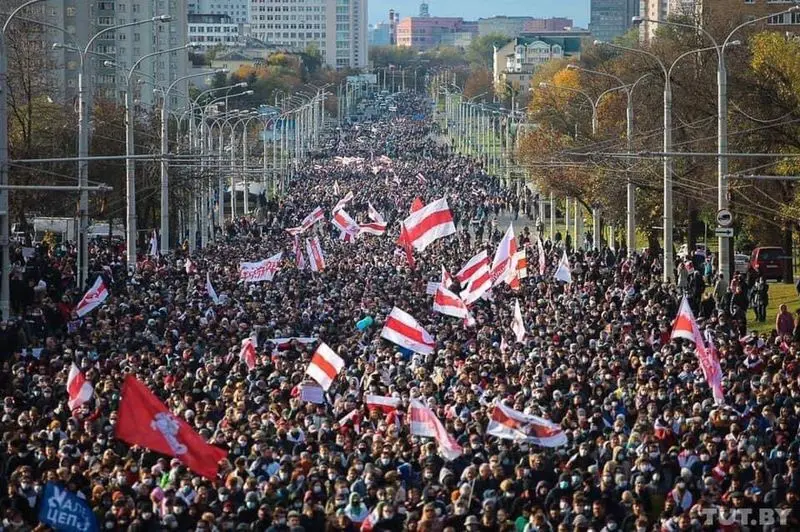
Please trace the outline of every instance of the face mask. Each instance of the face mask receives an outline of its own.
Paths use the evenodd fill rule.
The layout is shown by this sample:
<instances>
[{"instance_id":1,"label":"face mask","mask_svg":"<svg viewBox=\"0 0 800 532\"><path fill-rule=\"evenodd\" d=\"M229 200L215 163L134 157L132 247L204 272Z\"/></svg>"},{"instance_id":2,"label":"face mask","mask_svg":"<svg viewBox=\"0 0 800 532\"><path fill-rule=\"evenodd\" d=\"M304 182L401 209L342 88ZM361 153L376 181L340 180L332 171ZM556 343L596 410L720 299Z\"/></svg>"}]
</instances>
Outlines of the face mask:
<instances>
[{"instance_id":1,"label":"face mask","mask_svg":"<svg viewBox=\"0 0 800 532\"><path fill-rule=\"evenodd\" d=\"M382 465L386 466L387 465L390 463L390 459L388 458L382 458L381 461Z\"/></svg>"},{"instance_id":2,"label":"face mask","mask_svg":"<svg viewBox=\"0 0 800 532\"><path fill-rule=\"evenodd\" d=\"M141 516L143 520L147 520L146 521L151 519L153 514L148 512L146 513L142 513Z\"/></svg>"},{"instance_id":3,"label":"face mask","mask_svg":"<svg viewBox=\"0 0 800 532\"><path fill-rule=\"evenodd\" d=\"M105 524L105 528L108 530L112 530L114 528L115 524L114 522L106 522Z\"/></svg>"},{"instance_id":4,"label":"face mask","mask_svg":"<svg viewBox=\"0 0 800 532\"><path fill-rule=\"evenodd\" d=\"M20 485L21 489L26 490L27 490L31 487L30 483L21 483Z\"/></svg>"},{"instance_id":5,"label":"face mask","mask_svg":"<svg viewBox=\"0 0 800 532\"><path fill-rule=\"evenodd\" d=\"M561 511L565 511L568 510L569 506L569 503L565 501L561 501L559 505L559 507Z\"/></svg>"},{"instance_id":6,"label":"face mask","mask_svg":"<svg viewBox=\"0 0 800 532\"><path fill-rule=\"evenodd\" d=\"M184 508L182 506L178 506L173 509L173 511L176 515L180 515L184 512Z\"/></svg>"},{"instance_id":7,"label":"face mask","mask_svg":"<svg viewBox=\"0 0 800 532\"><path fill-rule=\"evenodd\" d=\"M257 504L256 503L251 501L246 503L248 509L252 509L256 508Z\"/></svg>"},{"instance_id":8,"label":"face mask","mask_svg":"<svg viewBox=\"0 0 800 532\"><path fill-rule=\"evenodd\" d=\"M220 502L224 502L227 501L229 496L227 495L219 495L218 498Z\"/></svg>"},{"instance_id":9,"label":"face mask","mask_svg":"<svg viewBox=\"0 0 800 532\"><path fill-rule=\"evenodd\" d=\"M582 480L582 478L578 476L573 476L572 479L572 483L575 484L579 484Z\"/></svg>"},{"instance_id":10,"label":"face mask","mask_svg":"<svg viewBox=\"0 0 800 532\"><path fill-rule=\"evenodd\" d=\"M169 526L170 529L177 529L178 527L178 523L176 522L170 522L168 526Z\"/></svg>"},{"instance_id":11,"label":"face mask","mask_svg":"<svg viewBox=\"0 0 800 532\"><path fill-rule=\"evenodd\" d=\"M118 474L117 479L118 484L123 485L125 485L127 482L127 477L123 475L119 475Z\"/></svg>"},{"instance_id":12,"label":"face mask","mask_svg":"<svg viewBox=\"0 0 800 532\"><path fill-rule=\"evenodd\" d=\"M314 493L318 493L317 494L322 492L322 487L318 485L315 485L313 489Z\"/></svg>"},{"instance_id":13,"label":"face mask","mask_svg":"<svg viewBox=\"0 0 800 532\"><path fill-rule=\"evenodd\" d=\"M579 452L580 456L584 457L588 455L588 451L584 449L581 449Z\"/></svg>"},{"instance_id":14,"label":"face mask","mask_svg":"<svg viewBox=\"0 0 800 532\"><path fill-rule=\"evenodd\" d=\"M569 483L566 481L562 481L559 483L559 487L562 489L566 489L569 487Z\"/></svg>"}]
</instances>

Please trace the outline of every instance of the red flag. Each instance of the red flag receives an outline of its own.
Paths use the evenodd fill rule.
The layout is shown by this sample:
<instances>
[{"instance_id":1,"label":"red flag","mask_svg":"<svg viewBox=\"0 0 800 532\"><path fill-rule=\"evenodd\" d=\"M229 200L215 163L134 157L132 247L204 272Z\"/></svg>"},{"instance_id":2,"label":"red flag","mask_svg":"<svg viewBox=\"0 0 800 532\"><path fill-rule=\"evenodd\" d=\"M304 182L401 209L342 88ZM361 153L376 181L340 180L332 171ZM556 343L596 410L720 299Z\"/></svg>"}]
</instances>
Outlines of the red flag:
<instances>
[{"instance_id":1,"label":"red flag","mask_svg":"<svg viewBox=\"0 0 800 532\"><path fill-rule=\"evenodd\" d=\"M245 362L249 370L255 369L257 356L256 354L255 347L251 338L247 338L242 341L241 345L240 356L240 361Z\"/></svg>"},{"instance_id":2,"label":"red flag","mask_svg":"<svg viewBox=\"0 0 800 532\"><path fill-rule=\"evenodd\" d=\"M130 444L145 447L153 451L177 458L191 470L211 480L216 480L219 462L227 456L227 451L209 444L182 419L171 413L164 404L130 373L123 383L117 421L115 428L115 437Z\"/></svg>"},{"instance_id":3,"label":"red flag","mask_svg":"<svg viewBox=\"0 0 800 532\"><path fill-rule=\"evenodd\" d=\"M404 224L401 221L401 232L399 240L399 244L403 247L405 251L408 264L410 268L415 269L415 260L413 256L413 252L412 247L409 236Z\"/></svg>"},{"instance_id":4,"label":"red flag","mask_svg":"<svg viewBox=\"0 0 800 532\"><path fill-rule=\"evenodd\" d=\"M413 200L410 210L411 214L412 213L416 212L421 209L425 206L421 198L417 197Z\"/></svg>"}]
</instances>

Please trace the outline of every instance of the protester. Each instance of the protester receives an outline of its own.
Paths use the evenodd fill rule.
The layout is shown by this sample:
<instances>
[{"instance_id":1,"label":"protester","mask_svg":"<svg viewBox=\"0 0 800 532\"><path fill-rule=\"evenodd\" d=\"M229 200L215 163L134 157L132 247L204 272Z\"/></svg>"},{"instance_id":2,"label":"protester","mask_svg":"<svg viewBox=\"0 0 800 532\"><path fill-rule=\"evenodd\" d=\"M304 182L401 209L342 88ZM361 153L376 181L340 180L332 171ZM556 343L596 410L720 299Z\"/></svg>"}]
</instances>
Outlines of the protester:
<instances>
[{"instance_id":1,"label":"protester","mask_svg":"<svg viewBox=\"0 0 800 532\"><path fill-rule=\"evenodd\" d=\"M278 201L266 203L260 217L236 219L206 249L149 259L132 278L126 275L120 248L100 240L91 247L92 282L101 274L110 296L79 319L74 308L83 294L73 288L75 257L73 248L38 246L22 277L42 290L17 301L22 319L0 322L2 369L2 530L31 530L37 526L43 487L51 481L86 500L103 530L395 531L490 530L726 530L719 520L737 508L775 509L774 520L750 530L799 530L800 370L796 356L798 339L783 306L773 334L748 334L743 316L749 301L738 284L728 304L719 282L694 340L669 338L689 275L680 287L660 282L659 257L647 251L626 258L608 247L586 251L543 242L522 231L531 200L508 190L471 159L454 153L426 120L408 118L428 112L430 103L408 92L393 96L397 111L392 118L343 125L332 133ZM203 477L176 452L169 456L117 439L125 375L133 375L179 420L226 454L214 478ZM475 324L433 311L428 283L442 280L442 266L452 277L481 250L491 259L514 219L517 241L526 250L527 272L516 290L502 281L468 308ZM399 243L400 227L416 197L423 205L446 197L457 231L418 251ZM433 337L430 354L409 351L380 337L394 306L408 313ZM306 238L318 237L325 260L321 271L297 268L294 238L288 233L318 206L326 216L298 236L304 253ZM323 342L342 363L319 403L310 401L308 369ZM367 224L373 211L385 218L386 234L360 234L349 242L332 223L332 208L350 192L354 197L342 208L357 224ZM283 253L272 281L240 283L239 264L271 257ZM719 361L724 404L716 402L694 347L701 341ZM493 435L500 404L530 433L507 427L504 438ZM67 405L77 391L75 370L92 386L91 397L73 410ZM142 434L166 429L168 424L141 427ZM239 358L249 338L255 355ZM456 279L450 289L456 295L466 288Z\"/></svg>"}]
</instances>

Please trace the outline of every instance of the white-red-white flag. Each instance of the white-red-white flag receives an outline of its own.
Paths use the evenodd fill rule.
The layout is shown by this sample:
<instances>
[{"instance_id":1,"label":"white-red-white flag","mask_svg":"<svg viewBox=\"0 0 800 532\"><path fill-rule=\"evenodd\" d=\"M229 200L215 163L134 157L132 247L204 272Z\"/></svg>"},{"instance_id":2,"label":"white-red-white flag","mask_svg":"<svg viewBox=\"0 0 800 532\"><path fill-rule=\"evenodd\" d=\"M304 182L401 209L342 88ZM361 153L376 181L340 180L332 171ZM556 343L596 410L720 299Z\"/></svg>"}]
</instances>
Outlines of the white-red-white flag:
<instances>
[{"instance_id":1,"label":"white-red-white flag","mask_svg":"<svg viewBox=\"0 0 800 532\"><path fill-rule=\"evenodd\" d=\"M255 346L252 339L248 337L241 342L240 356L240 360L246 364L249 370L255 369L256 363L256 353Z\"/></svg>"},{"instance_id":2,"label":"white-red-white flag","mask_svg":"<svg viewBox=\"0 0 800 532\"><path fill-rule=\"evenodd\" d=\"M442 272L441 273L441 279L440 283L445 288L449 289L453 282L452 277L443 264L441 267Z\"/></svg>"},{"instance_id":3,"label":"white-red-white flag","mask_svg":"<svg viewBox=\"0 0 800 532\"><path fill-rule=\"evenodd\" d=\"M359 234L368 234L378 236L385 234L387 225L385 222L369 222L371 223L359 224Z\"/></svg>"},{"instance_id":4,"label":"white-red-white flag","mask_svg":"<svg viewBox=\"0 0 800 532\"><path fill-rule=\"evenodd\" d=\"M385 223L385 220L382 214L377 211L372 205L372 204L368 202L368 215L370 219L374 222L381 223Z\"/></svg>"},{"instance_id":5,"label":"white-red-white flag","mask_svg":"<svg viewBox=\"0 0 800 532\"><path fill-rule=\"evenodd\" d=\"M86 380L85 376L73 362L67 378L68 405L71 410L77 409L92 398L93 392L93 387L91 383Z\"/></svg>"},{"instance_id":6,"label":"white-red-white flag","mask_svg":"<svg viewBox=\"0 0 800 532\"><path fill-rule=\"evenodd\" d=\"M512 290L519 290L521 286L521 279L527 278L527 261L525 249L524 248L517 251L514 255L512 262L514 270L511 275L511 279L509 284Z\"/></svg>"},{"instance_id":7,"label":"white-red-white flag","mask_svg":"<svg viewBox=\"0 0 800 532\"><path fill-rule=\"evenodd\" d=\"M150 244L150 248L149 255L152 257L159 257L158 242L158 237L157 233L154 228L151 235Z\"/></svg>"},{"instance_id":8,"label":"white-red-white flag","mask_svg":"<svg viewBox=\"0 0 800 532\"><path fill-rule=\"evenodd\" d=\"M434 438L438 445L438 450L442 457L449 461L457 459L463 452L461 447L451 435L447 432L445 428L432 410L416 399L411 399L410 404L410 431L411 435Z\"/></svg>"},{"instance_id":9,"label":"white-red-white flag","mask_svg":"<svg viewBox=\"0 0 800 532\"><path fill-rule=\"evenodd\" d=\"M540 276L544 276L546 269L547 258L541 238L537 238L538 257L539 263L539 270Z\"/></svg>"},{"instance_id":10,"label":"white-red-white flag","mask_svg":"<svg viewBox=\"0 0 800 532\"><path fill-rule=\"evenodd\" d=\"M367 408L371 410L380 410L384 413L389 413L395 411L400 405L400 399L395 397L387 396L372 395L366 394L365 399Z\"/></svg>"},{"instance_id":11,"label":"white-red-white flag","mask_svg":"<svg viewBox=\"0 0 800 532\"><path fill-rule=\"evenodd\" d=\"M489 271L489 260L486 250L482 250L482 251L470 259L455 276L455 277L463 287L477 278L483 276L483 270Z\"/></svg>"},{"instance_id":12,"label":"white-red-white flag","mask_svg":"<svg viewBox=\"0 0 800 532\"><path fill-rule=\"evenodd\" d=\"M514 314L511 327L516 336L517 342L523 342L526 332L522 315L518 300L515 300Z\"/></svg>"},{"instance_id":13,"label":"white-red-white flag","mask_svg":"<svg viewBox=\"0 0 800 532\"><path fill-rule=\"evenodd\" d=\"M517 245L512 224L510 224L496 251L492 265L491 272L491 276L493 280L493 286L497 285L504 282L510 284L515 274L515 270L513 261L515 253L517 252Z\"/></svg>"},{"instance_id":14,"label":"white-red-white flag","mask_svg":"<svg viewBox=\"0 0 800 532\"><path fill-rule=\"evenodd\" d=\"M338 183L338 180L335 180L334 183L333 187L333 191L336 196L339 196L340 192L340 187Z\"/></svg>"},{"instance_id":15,"label":"white-red-white flag","mask_svg":"<svg viewBox=\"0 0 800 532\"><path fill-rule=\"evenodd\" d=\"M207 294L215 305L219 304L219 298L211 282L210 276L210 272L207 271L207 277L205 286Z\"/></svg>"},{"instance_id":16,"label":"white-red-white flag","mask_svg":"<svg viewBox=\"0 0 800 532\"><path fill-rule=\"evenodd\" d=\"M440 283L434 295L433 310L440 313L451 316L464 319L466 324L470 326L474 325L474 320L470 313L466 305L459 296L445 288Z\"/></svg>"},{"instance_id":17,"label":"white-red-white flag","mask_svg":"<svg viewBox=\"0 0 800 532\"><path fill-rule=\"evenodd\" d=\"M109 294L103 280L102 276L98 276L94 284L84 295L75 308L75 311L78 317L82 317L89 313L105 301Z\"/></svg>"},{"instance_id":18,"label":"white-red-white flag","mask_svg":"<svg viewBox=\"0 0 800 532\"><path fill-rule=\"evenodd\" d=\"M422 173L418 173L416 176L418 183L423 184L427 183L428 180L425 177Z\"/></svg>"},{"instance_id":19,"label":"white-red-white flag","mask_svg":"<svg viewBox=\"0 0 800 532\"><path fill-rule=\"evenodd\" d=\"M299 236L295 236L293 244L293 249L295 256L296 267L300 270L305 269L305 258L304 258L300 242Z\"/></svg>"},{"instance_id":20,"label":"white-red-white flag","mask_svg":"<svg viewBox=\"0 0 800 532\"><path fill-rule=\"evenodd\" d=\"M422 251L438 239L454 234L456 230L451 212L444 197L429 204L410 215L404 220L403 224L407 232L411 244L417 251Z\"/></svg>"},{"instance_id":21,"label":"white-red-white flag","mask_svg":"<svg viewBox=\"0 0 800 532\"><path fill-rule=\"evenodd\" d=\"M314 272L319 272L324 270L325 266L325 261L320 242L318 237L314 237L310 239L306 239L306 247L309 258L310 269Z\"/></svg>"},{"instance_id":22,"label":"white-red-white flag","mask_svg":"<svg viewBox=\"0 0 800 532\"><path fill-rule=\"evenodd\" d=\"M716 404L724 404L724 391L722 385L722 372L713 342L710 348L706 346L705 340L697 324L687 299L684 295L677 316L674 322L671 339L682 338L694 342L700 368L712 392Z\"/></svg>"},{"instance_id":23,"label":"white-red-white flag","mask_svg":"<svg viewBox=\"0 0 800 532\"><path fill-rule=\"evenodd\" d=\"M194 262L187 258L186 262L185 263L185 270L188 275L190 275L197 272L196 266L195 266Z\"/></svg>"},{"instance_id":24,"label":"white-red-white flag","mask_svg":"<svg viewBox=\"0 0 800 532\"><path fill-rule=\"evenodd\" d=\"M688 303L688 300L684 297L681 302L677 315L674 321L671 335L671 339L680 338L695 342L695 330L697 327L691 308Z\"/></svg>"},{"instance_id":25,"label":"white-red-white flag","mask_svg":"<svg viewBox=\"0 0 800 532\"><path fill-rule=\"evenodd\" d=\"M487 429L487 433L498 438L513 440L519 442L525 442L543 447L558 447L568 444L568 438L560 426L546 419L522 413L497 402L492 412Z\"/></svg>"},{"instance_id":26,"label":"white-red-white flag","mask_svg":"<svg viewBox=\"0 0 800 532\"><path fill-rule=\"evenodd\" d=\"M344 242L349 243L355 242L356 236L355 234L343 231L341 231L338 239Z\"/></svg>"},{"instance_id":27,"label":"white-red-white flag","mask_svg":"<svg viewBox=\"0 0 800 532\"><path fill-rule=\"evenodd\" d=\"M357 434L360 433L360 426L361 416L358 409L354 409L344 416L338 420L337 424L342 428L346 423L351 422L353 423L354 429Z\"/></svg>"},{"instance_id":28,"label":"white-red-white flag","mask_svg":"<svg viewBox=\"0 0 800 532\"><path fill-rule=\"evenodd\" d=\"M489 292L492 286L492 280L488 257L485 250L483 251L470 260L466 266L456 275L463 286L465 282L460 279L466 279L466 285L459 295L466 304L470 305Z\"/></svg>"},{"instance_id":29,"label":"white-red-white flag","mask_svg":"<svg viewBox=\"0 0 800 532\"><path fill-rule=\"evenodd\" d=\"M332 211L334 213L343 208L352 200L354 196L352 192L348 192L344 197L337 202Z\"/></svg>"},{"instance_id":30,"label":"white-red-white flag","mask_svg":"<svg viewBox=\"0 0 800 532\"><path fill-rule=\"evenodd\" d=\"M306 374L319 384L326 392L329 389L333 381L343 368L345 364L344 360L337 354L325 343L321 343L316 350L309 365L306 370Z\"/></svg>"},{"instance_id":31,"label":"white-red-white flag","mask_svg":"<svg viewBox=\"0 0 800 532\"><path fill-rule=\"evenodd\" d=\"M331 220L332 224L338 228L343 232L347 233L353 237L357 236L360 231L359 225L342 209L335 211L333 219Z\"/></svg>"},{"instance_id":32,"label":"white-red-white flag","mask_svg":"<svg viewBox=\"0 0 800 532\"><path fill-rule=\"evenodd\" d=\"M433 352L435 346L435 342L428 332L409 314L396 307L395 306L387 318L381 333L381 337L395 344L415 352L423 354L428 354Z\"/></svg>"}]
</instances>

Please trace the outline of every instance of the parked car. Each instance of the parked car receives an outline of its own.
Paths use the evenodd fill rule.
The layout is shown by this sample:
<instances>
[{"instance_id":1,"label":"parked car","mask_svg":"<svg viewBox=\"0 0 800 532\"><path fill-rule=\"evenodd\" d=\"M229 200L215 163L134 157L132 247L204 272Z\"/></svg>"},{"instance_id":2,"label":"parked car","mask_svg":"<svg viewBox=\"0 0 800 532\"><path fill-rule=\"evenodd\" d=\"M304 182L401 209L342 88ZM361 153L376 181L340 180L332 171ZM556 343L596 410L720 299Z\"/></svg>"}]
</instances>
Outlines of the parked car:
<instances>
[{"instance_id":1,"label":"parked car","mask_svg":"<svg viewBox=\"0 0 800 532\"><path fill-rule=\"evenodd\" d=\"M739 253L734 254L734 261L735 271L741 273L745 273L747 272L750 259L747 254Z\"/></svg>"},{"instance_id":2,"label":"parked car","mask_svg":"<svg viewBox=\"0 0 800 532\"><path fill-rule=\"evenodd\" d=\"M754 269L763 275L765 279L769 279L782 280L785 266L785 253L783 249L779 247L765 247L756 247L752 253L750 259L750 263Z\"/></svg>"}]
</instances>

